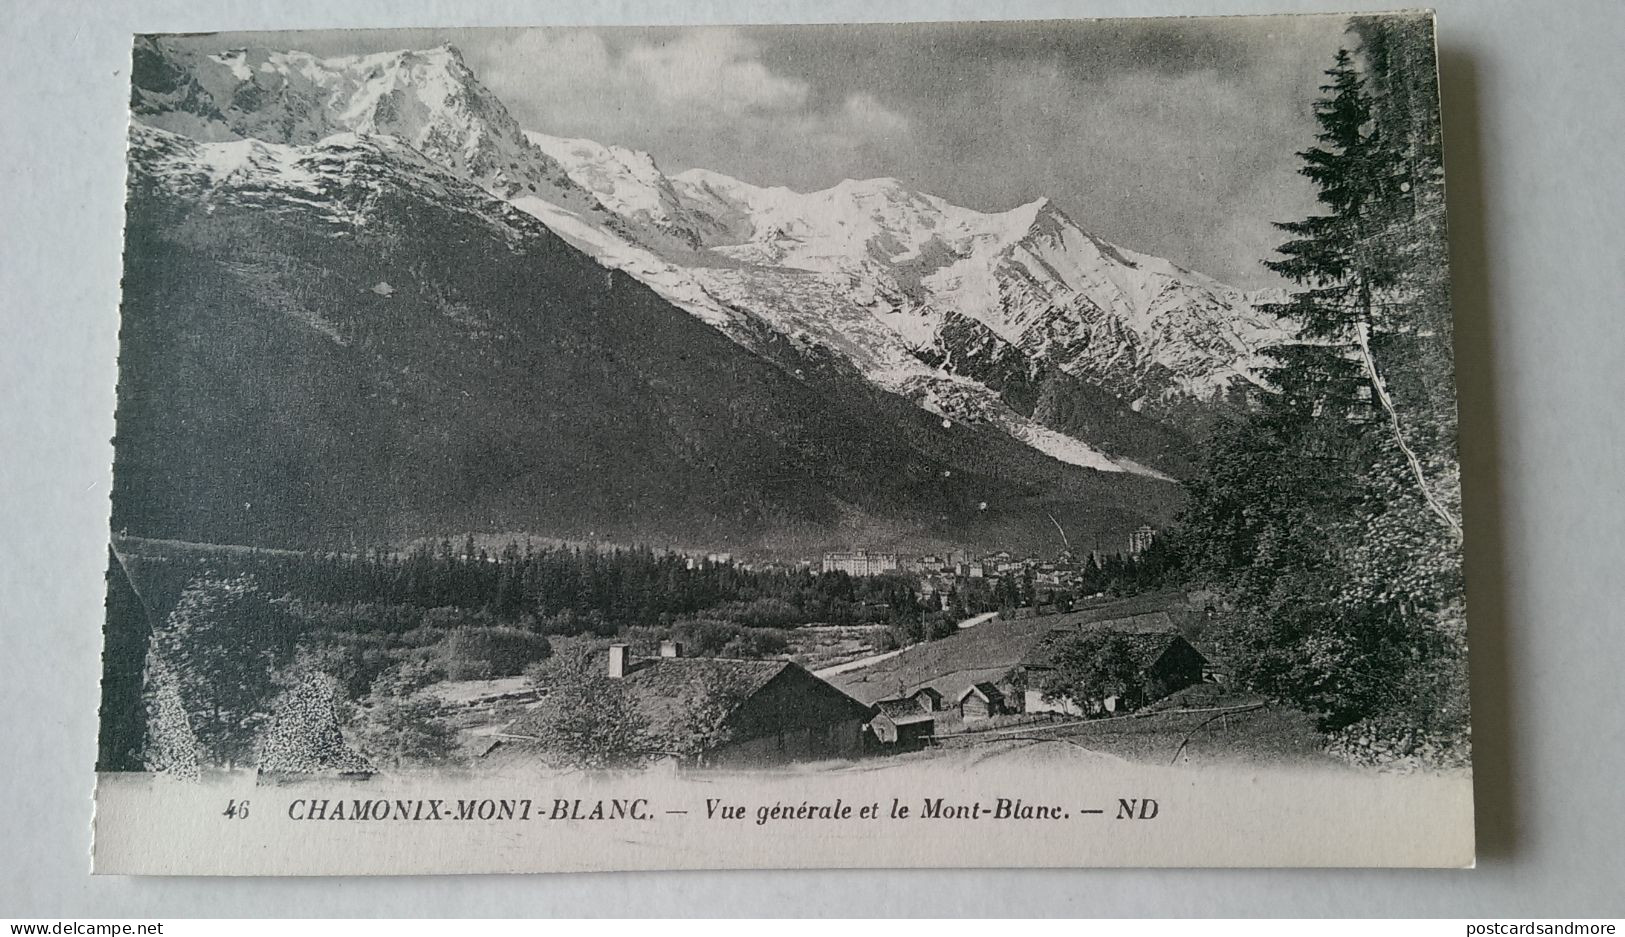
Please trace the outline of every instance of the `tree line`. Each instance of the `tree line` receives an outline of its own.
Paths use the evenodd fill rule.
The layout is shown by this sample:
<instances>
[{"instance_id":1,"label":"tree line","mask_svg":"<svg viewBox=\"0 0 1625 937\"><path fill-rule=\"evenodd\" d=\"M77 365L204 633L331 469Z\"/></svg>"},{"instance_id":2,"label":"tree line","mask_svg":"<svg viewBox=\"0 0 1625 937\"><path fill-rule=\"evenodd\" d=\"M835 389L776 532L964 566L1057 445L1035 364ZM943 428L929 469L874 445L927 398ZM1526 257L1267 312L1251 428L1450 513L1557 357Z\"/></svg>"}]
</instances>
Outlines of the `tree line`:
<instances>
[{"instance_id":1,"label":"tree line","mask_svg":"<svg viewBox=\"0 0 1625 937\"><path fill-rule=\"evenodd\" d=\"M546 633L611 635L631 626L662 625L693 617L723 620L750 627L785 628L809 623L858 624L915 620L928 610L916 600L912 578L899 575L864 577L800 568L750 569L734 563L701 559L641 546L604 548L508 544L496 553L483 549L470 534L457 546L448 538L400 552L377 549L359 553L240 550L207 552L175 561L217 579L250 576L264 592L327 605L365 604L416 609L455 609Z\"/></svg>"}]
</instances>

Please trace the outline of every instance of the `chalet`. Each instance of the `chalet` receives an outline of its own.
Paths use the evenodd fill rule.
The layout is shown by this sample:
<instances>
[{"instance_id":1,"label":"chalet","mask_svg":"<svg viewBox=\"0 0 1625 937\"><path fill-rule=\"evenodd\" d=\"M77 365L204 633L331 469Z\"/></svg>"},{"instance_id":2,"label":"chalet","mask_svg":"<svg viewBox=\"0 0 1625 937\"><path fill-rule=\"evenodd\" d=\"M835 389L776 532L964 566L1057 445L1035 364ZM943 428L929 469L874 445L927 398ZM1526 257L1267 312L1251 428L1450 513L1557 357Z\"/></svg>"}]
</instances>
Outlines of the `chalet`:
<instances>
[{"instance_id":1,"label":"chalet","mask_svg":"<svg viewBox=\"0 0 1625 937\"><path fill-rule=\"evenodd\" d=\"M777 660L746 660L683 657L680 644L663 641L659 658L632 659L627 645L611 645L607 675L621 684L646 720L653 736L670 741L678 749L685 735L700 731L720 740L689 762L706 766L754 766L855 756L861 752L864 725L870 720L871 709L793 662ZM708 709L715 712L715 726L695 726L696 699L717 698Z\"/></svg>"},{"instance_id":2,"label":"chalet","mask_svg":"<svg viewBox=\"0 0 1625 937\"><path fill-rule=\"evenodd\" d=\"M935 715L923 709L914 698L895 698L878 701L874 707L874 714L868 725L876 742L899 749L913 749L931 744L935 737Z\"/></svg>"},{"instance_id":3,"label":"chalet","mask_svg":"<svg viewBox=\"0 0 1625 937\"><path fill-rule=\"evenodd\" d=\"M925 686L910 694L908 698L914 701L921 710L927 712L936 712L942 710L944 697L940 691L930 686Z\"/></svg>"},{"instance_id":4,"label":"chalet","mask_svg":"<svg viewBox=\"0 0 1625 937\"><path fill-rule=\"evenodd\" d=\"M1024 685L1023 708L1028 713L1053 712L1071 715L1093 715L1135 708L1201 681L1208 666L1208 660L1176 631L1139 632L1095 629L1090 631L1057 630L1043 636L1031 649L1018 667ZM1043 687L1044 679L1054 670L1056 653L1064 643L1081 633L1118 637L1124 642L1136 664L1138 677L1136 685L1124 696L1103 695L1083 705L1069 698L1044 699Z\"/></svg>"},{"instance_id":5,"label":"chalet","mask_svg":"<svg viewBox=\"0 0 1625 937\"><path fill-rule=\"evenodd\" d=\"M968 722L984 720L1007 712L1006 698L1003 692L992 682L979 682L966 688L959 697L957 703L962 720Z\"/></svg>"}]
</instances>

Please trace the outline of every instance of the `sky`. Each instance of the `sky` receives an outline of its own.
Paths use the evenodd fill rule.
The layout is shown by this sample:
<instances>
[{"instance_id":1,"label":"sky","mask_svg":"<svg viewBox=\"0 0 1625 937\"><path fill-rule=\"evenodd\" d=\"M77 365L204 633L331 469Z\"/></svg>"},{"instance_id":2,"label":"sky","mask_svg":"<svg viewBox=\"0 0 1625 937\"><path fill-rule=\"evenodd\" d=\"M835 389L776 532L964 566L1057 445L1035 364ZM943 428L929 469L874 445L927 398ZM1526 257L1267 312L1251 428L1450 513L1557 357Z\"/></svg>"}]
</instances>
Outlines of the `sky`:
<instances>
[{"instance_id":1,"label":"sky","mask_svg":"<svg viewBox=\"0 0 1625 937\"><path fill-rule=\"evenodd\" d=\"M412 30L220 35L221 46L262 45L329 55L455 44L477 76L527 129L647 150L668 174L698 165L756 184L815 191L847 178L894 177L911 187L980 210L1004 210L1047 195L1081 226L1122 246L1153 253L1242 288L1281 285L1261 264L1284 238L1271 224L1315 212L1313 189L1298 173L1298 151L1314 143L1313 100L1338 47L1349 43L1341 16L674 28Z\"/></svg>"}]
</instances>

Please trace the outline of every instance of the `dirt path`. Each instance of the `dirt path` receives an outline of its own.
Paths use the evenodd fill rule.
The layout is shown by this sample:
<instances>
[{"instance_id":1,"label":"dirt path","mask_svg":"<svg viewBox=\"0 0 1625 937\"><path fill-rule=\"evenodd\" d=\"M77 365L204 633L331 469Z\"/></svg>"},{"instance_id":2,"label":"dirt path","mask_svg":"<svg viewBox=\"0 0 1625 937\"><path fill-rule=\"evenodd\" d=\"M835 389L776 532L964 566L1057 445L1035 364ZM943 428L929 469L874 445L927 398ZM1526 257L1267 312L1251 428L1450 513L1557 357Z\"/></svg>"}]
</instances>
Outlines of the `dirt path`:
<instances>
[{"instance_id":1,"label":"dirt path","mask_svg":"<svg viewBox=\"0 0 1625 937\"><path fill-rule=\"evenodd\" d=\"M992 620L998 616L998 611L993 611L974 616L959 622L956 627L961 630L972 628Z\"/></svg>"},{"instance_id":2,"label":"dirt path","mask_svg":"<svg viewBox=\"0 0 1625 937\"><path fill-rule=\"evenodd\" d=\"M813 675L823 678L862 669L877 663L897 656L917 644L906 647L865 657L813 671ZM968 629L987 622L997 617L998 613L994 611L971 617L958 623L956 627L960 629Z\"/></svg>"},{"instance_id":3,"label":"dirt path","mask_svg":"<svg viewBox=\"0 0 1625 937\"><path fill-rule=\"evenodd\" d=\"M865 668L873 664L896 656L902 653L906 648L900 648L895 650L858 659L837 665L813 671L814 676L823 678Z\"/></svg>"}]
</instances>

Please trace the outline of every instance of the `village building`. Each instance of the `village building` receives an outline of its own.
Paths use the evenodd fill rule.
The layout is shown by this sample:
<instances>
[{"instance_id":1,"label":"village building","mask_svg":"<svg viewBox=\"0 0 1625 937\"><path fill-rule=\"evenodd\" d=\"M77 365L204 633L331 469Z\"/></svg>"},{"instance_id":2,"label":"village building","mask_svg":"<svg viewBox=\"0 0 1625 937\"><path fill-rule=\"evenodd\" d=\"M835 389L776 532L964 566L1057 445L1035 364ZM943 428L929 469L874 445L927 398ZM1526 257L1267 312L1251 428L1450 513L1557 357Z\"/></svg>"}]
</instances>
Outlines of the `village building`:
<instances>
[{"instance_id":1,"label":"village building","mask_svg":"<svg viewBox=\"0 0 1625 937\"><path fill-rule=\"evenodd\" d=\"M685 738L698 731L719 741L688 759L689 763L707 766L755 766L856 756L861 753L864 726L870 719L870 708L791 661L683 657L680 643L662 642L659 658L632 658L626 645L610 645L607 676L621 683L656 739L666 739L674 750L683 749ZM696 703L715 713L715 725L695 726Z\"/></svg>"},{"instance_id":2,"label":"village building","mask_svg":"<svg viewBox=\"0 0 1625 937\"><path fill-rule=\"evenodd\" d=\"M822 558L822 571L828 573L837 571L860 577L874 576L889 572L897 571L900 567L900 557L894 553L876 553L861 550L850 552L826 552Z\"/></svg>"},{"instance_id":3,"label":"village building","mask_svg":"<svg viewBox=\"0 0 1625 937\"><path fill-rule=\"evenodd\" d=\"M877 743L897 749L911 749L923 747L932 743L935 737L935 715L931 712L924 710L914 698L895 698L880 701L875 704L874 714L869 723L869 729Z\"/></svg>"},{"instance_id":4,"label":"village building","mask_svg":"<svg viewBox=\"0 0 1625 937\"><path fill-rule=\"evenodd\" d=\"M967 722L981 721L1008 712L1005 694L993 682L980 682L967 687L956 701L962 721Z\"/></svg>"},{"instance_id":5,"label":"village building","mask_svg":"<svg viewBox=\"0 0 1625 937\"><path fill-rule=\"evenodd\" d=\"M922 711L935 712L942 710L944 697L942 693L933 687L928 686L920 688L907 697L916 703Z\"/></svg>"},{"instance_id":6,"label":"village building","mask_svg":"<svg viewBox=\"0 0 1625 937\"><path fill-rule=\"evenodd\" d=\"M1208 666L1207 658L1175 631L1124 631L1093 629L1087 632L1057 630L1045 635L1032 647L1017 669L1024 685L1023 710L1028 713L1050 712L1078 716L1112 713L1137 708L1201 681ZM1082 633L1118 637L1127 646L1137 668L1136 684L1125 695L1103 694L1080 703L1073 699L1062 697L1046 700L1043 688L1046 679L1055 669L1055 656L1064 643Z\"/></svg>"},{"instance_id":7,"label":"village building","mask_svg":"<svg viewBox=\"0 0 1625 937\"><path fill-rule=\"evenodd\" d=\"M946 572L953 572L951 564L946 563L940 555L930 554L915 556L898 554L898 566L902 571L926 575L937 575Z\"/></svg>"}]
</instances>

